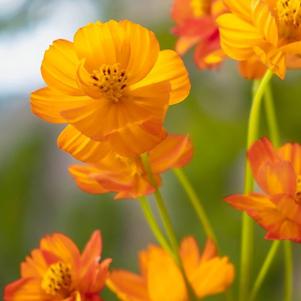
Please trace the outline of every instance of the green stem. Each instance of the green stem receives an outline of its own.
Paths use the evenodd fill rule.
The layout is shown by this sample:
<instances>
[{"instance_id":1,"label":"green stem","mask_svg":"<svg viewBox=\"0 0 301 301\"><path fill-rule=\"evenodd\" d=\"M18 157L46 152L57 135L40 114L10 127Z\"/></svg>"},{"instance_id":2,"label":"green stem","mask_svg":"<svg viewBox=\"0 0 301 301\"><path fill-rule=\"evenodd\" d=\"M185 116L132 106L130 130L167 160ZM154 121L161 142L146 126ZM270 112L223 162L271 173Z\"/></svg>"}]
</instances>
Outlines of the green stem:
<instances>
[{"instance_id":1,"label":"green stem","mask_svg":"<svg viewBox=\"0 0 301 301\"><path fill-rule=\"evenodd\" d=\"M265 107L267 121L269 130L269 135L270 133L271 140L275 146L278 146L280 142L279 139L279 133L276 116L273 100L272 92L270 84L268 84L265 93L264 103Z\"/></svg>"},{"instance_id":2,"label":"green stem","mask_svg":"<svg viewBox=\"0 0 301 301\"><path fill-rule=\"evenodd\" d=\"M280 245L280 241L274 241L271 246L269 251L263 264L257 277L251 293L250 301L256 300L255 299L260 288L266 276L269 269L276 254L278 250Z\"/></svg>"},{"instance_id":3,"label":"green stem","mask_svg":"<svg viewBox=\"0 0 301 301\"><path fill-rule=\"evenodd\" d=\"M293 288L293 275L292 256L292 249L291 242L287 241L284 242L285 262L285 288L284 301L290 301L292 300Z\"/></svg>"},{"instance_id":4,"label":"green stem","mask_svg":"<svg viewBox=\"0 0 301 301\"><path fill-rule=\"evenodd\" d=\"M156 221L156 220L153 215L151 207L149 203L149 202L145 196L142 196L138 198L138 199L146 220L147 220L149 226L152 231L153 234L159 243L168 253L173 254L172 250L171 250L169 245L160 228Z\"/></svg>"},{"instance_id":5,"label":"green stem","mask_svg":"<svg viewBox=\"0 0 301 301\"><path fill-rule=\"evenodd\" d=\"M253 224L251 220L246 213L243 213L242 230L241 260L240 275L240 287L239 300L243 301L247 300L248 294L251 270L251 260L253 253L253 239L254 233ZM249 119L248 127L247 150L257 138L258 136L261 102L265 89L273 74L269 69L259 83L252 101L252 104ZM251 192L253 188L254 183L250 167L247 161L246 167L245 178L245 182L244 193L247 194Z\"/></svg>"},{"instance_id":6,"label":"green stem","mask_svg":"<svg viewBox=\"0 0 301 301\"><path fill-rule=\"evenodd\" d=\"M154 195L157 205L162 223L167 235L170 242L173 253L175 259L178 264L180 263L180 260L178 252L178 243L176 237L166 206L165 206L163 198L155 180L148 159L148 155L144 153L141 157L144 167L148 175L148 177L151 183L155 190Z\"/></svg>"},{"instance_id":7,"label":"green stem","mask_svg":"<svg viewBox=\"0 0 301 301\"><path fill-rule=\"evenodd\" d=\"M173 169L174 174L175 174L189 198L189 200L196 213L199 220L205 231L206 235L212 239L216 242L217 242L216 236L211 225L204 209L200 200L188 179L183 170L176 168L177 169Z\"/></svg>"}]
</instances>

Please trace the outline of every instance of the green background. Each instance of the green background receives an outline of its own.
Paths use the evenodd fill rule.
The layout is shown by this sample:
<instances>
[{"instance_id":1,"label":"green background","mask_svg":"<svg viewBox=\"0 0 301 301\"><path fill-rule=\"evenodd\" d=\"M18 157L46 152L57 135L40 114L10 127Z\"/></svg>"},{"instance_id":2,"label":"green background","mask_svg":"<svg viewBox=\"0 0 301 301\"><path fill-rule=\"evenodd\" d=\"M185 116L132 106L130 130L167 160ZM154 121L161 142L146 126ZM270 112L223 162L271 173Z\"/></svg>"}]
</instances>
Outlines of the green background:
<instances>
[{"instance_id":1,"label":"green background","mask_svg":"<svg viewBox=\"0 0 301 301\"><path fill-rule=\"evenodd\" d=\"M67 173L67 166L74 160L56 148L56 138L62 127L44 122L30 113L29 96L31 90L41 87L41 82L19 91L20 81L15 81L13 90L0 89L0 292L8 282L18 279L20 263L31 250L38 246L39 240L43 235L57 231L67 234L82 248L94 229L100 229L103 237L103 258L113 257L113 267L137 270L137 252L155 241L144 220L138 204L135 200L114 201L110 195L91 196L80 191ZM189 52L184 58L190 73L192 88L190 96L182 103L170 108L165 126L172 133L190 133L194 147L193 160L185 169L203 203L217 233L223 255L229 256L239 270L241 216L223 201L223 197L232 193L239 193L243 190L244 149L247 121L250 104L251 83L239 77L235 63L228 61L217 71L198 71ZM162 49L174 48L175 40L171 33L173 23L170 17L171 1L128 0L120 1L98 1L88 1L93 13L91 20L130 19L151 28L158 36ZM301 138L300 98L301 94L301 73L296 71L289 73L284 82L274 78L273 89L282 142L289 141L299 142ZM8 36L15 40L21 33L25 39L30 36L31 32L43 24L49 15L55 14L59 1L36 1L20 1L15 9L0 15L0 41ZM202 246L206 238L181 188L172 173L165 173L162 190L172 217L179 239L193 233ZM284 276L283 258L281 249L257 300L282 300ZM257 225L252 278L256 274L271 243L263 239L264 232ZM294 300L301 300L300 282L301 268L299 245L294 244ZM113 295L105 290L103 295L105 300L116 300ZM71 6L83 5L83 1L68 1ZM14 69L23 69L23 65L15 66L13 59L10 63ZM225 296L221 295L207 300L224 300ZM265 123L262 122L261 135L266 135ZM61 18L71 13L67 11L60 12ZM234 287L235 292L239 276L237 272ZM83 19L90 20L88 12ZM20 50L19 56L26 55Z\"/></svg>"}]
</instances>

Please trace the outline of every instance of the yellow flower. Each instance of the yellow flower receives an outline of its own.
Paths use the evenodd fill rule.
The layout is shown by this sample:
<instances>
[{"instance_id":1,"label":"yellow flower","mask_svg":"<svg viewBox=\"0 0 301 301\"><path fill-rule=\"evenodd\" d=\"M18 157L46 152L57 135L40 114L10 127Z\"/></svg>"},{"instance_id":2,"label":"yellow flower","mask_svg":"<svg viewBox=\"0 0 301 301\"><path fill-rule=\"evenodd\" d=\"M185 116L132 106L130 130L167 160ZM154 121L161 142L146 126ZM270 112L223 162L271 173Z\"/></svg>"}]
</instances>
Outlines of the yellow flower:
<instances>
[{"instance_id":1,"label":"yellow flower","mask_svg":"<svg viewBox=\"0 0 301 301\"><path fill-rule=\"evenodd\" d=\"M121 144L127 141L127 136L135 137L136 148L134 152L127 155L136 155L144 152L158 143L166 136L162 126L168 106L179 102L186 98L190 89L190 84L185 66L177 53L171 50L161 50L154 33L139 25L126 20L118 22L112 20L105 23L97 22L86 26L78 30L72 42L61 40L55 41L46 52L42 65L42 76L48 86L32 93L31 99L32 111L38 116L50 122L71 124L84 135L96 141L106 141L111 144ZM153 144L145 143L149 135L153 136ZM127 153L122 147L115 150Z\"/></svg>"},{"instance_id":2,"label":"yellow flower","mask_svg":"<svg viewBox=\"0 0 301 301\"><path fill-rule=\"evenodd\" d=\"M301 62L299 55L301 51L301 8L299 0L224 0L230 11L217 19L220 29L222 48L227 55L239 61L244 61L255 56L268 68L269 68L283 80L287 68L300 68Z\"/></svg>"}]
</instances>

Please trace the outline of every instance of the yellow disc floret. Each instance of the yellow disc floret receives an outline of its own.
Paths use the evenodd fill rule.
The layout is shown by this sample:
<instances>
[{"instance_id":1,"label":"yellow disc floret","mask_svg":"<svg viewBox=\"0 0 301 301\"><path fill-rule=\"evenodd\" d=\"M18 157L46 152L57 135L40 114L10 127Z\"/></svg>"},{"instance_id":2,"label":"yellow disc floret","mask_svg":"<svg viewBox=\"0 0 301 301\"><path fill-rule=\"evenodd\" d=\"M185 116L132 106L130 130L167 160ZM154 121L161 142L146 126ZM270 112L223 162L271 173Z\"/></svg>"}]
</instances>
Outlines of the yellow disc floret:
<instances>
[{"instance_id":1,"label":"yellow disc floret","mask_svg":"<svg viewBox=\"0 0 301 301\"><path fill-rule=\"evenodd\" d=\"M112 65L102 65L99 70L94 70L91 75L92 85L99 88L100 92L113 101L118 102L124 93L127 86L127 77L125 71L120 69L120 64L117 63Z\"/></svg>"},{"instance_id":2,"label":"yellow disc floret","mask_svg":"<svg viewBox=\"0 0 301 301\"><path fill-rule=\"evenodd\" d=\"M277 12L278 20L280 27L280 33L285 37L289 39L295 39L300 36L301 30L301 1L297 0L278 0L277 3L277 8L276 6Z\"/></svg>"},{"instance_id":3,"label":"yellow disc floret","mask_svg":"<svg viewBox=\"0 0 301 301\"><path fill-rule=\"evenodd\" d=\"M58 262L56 263L51 265L44 276L42 282L42 289L48 294L54 296L66 298L71 292L72 286L72 279L70 267L62 262Z\"/></svg>"}]
</instances>

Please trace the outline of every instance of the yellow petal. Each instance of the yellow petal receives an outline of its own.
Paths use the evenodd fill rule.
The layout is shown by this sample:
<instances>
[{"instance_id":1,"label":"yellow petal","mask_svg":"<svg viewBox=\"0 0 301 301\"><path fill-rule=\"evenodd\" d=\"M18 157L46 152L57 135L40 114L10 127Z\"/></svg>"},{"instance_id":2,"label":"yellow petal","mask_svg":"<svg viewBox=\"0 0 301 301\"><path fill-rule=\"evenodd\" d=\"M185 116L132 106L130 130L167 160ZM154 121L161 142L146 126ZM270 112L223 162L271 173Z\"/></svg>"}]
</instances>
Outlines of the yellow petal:
<instances>
[{"instance_id":1,"label":"yellow petal","mask_svg":"<svg viewBox=\"0 0 301 301\"><path fill-rule=\"evenodd\" d=\"M76 79L77 78L76 74L77 66L79 62L74 49L73 43L65 40L58 40L53 42L53 43L50 47L45 53L41 68L42 75L45 81L51 88L59 90L67 94L72 95L84 95L78 86Z\"/></svg>"},{"instance_id":2,"label":"yellow petal","mask_svg":"<svg viewBox=\"0 0 301 301\"><path fill-rule=\"evenodd\" d=\"M188 73L182 60L176 52L171 50L164 50L159 53L158 59L155 65L148 75L142 80L134 85L135 88L148 86L155 83L166 82L170 85L169 100L169 104L174 104L178 103L183 100L187 97L190 91L190 83Z\"/></svg>"}]
</instances>

